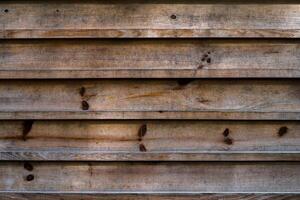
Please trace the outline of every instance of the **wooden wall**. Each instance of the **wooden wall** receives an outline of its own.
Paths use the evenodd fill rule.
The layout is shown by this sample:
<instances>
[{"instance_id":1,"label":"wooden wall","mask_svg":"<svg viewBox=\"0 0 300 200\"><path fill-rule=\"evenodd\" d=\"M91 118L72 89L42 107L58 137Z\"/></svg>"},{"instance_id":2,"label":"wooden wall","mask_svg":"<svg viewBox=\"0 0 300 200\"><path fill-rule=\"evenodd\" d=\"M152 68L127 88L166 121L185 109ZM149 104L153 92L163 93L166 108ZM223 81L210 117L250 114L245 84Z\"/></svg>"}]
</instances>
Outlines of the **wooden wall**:
<instances>
[{"instance_id":1,"label":"wooden wall","mask_svg":"<svg viewBox=\"0 0 300 200\"><path fill-rule=\"evenodd\" d=\"M210 0L106 0L16 1L0 1L0 200L83 200L134 200L238 200L300 200L300 2L290 0Z\"/></svg>"}]
</instances>

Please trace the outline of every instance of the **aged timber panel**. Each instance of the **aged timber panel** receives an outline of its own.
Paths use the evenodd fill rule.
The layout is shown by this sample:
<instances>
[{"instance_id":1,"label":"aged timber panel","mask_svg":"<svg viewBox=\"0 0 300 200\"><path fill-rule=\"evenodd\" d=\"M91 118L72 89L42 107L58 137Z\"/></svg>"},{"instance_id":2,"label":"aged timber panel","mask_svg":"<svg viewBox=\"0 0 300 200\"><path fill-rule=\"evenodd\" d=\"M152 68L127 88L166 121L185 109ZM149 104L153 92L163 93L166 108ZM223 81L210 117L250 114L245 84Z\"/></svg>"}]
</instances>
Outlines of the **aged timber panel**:
<instances>
[{"instance_id":1,"label":"aged timber panel","mask_svg":"<svg viewBox=\"0 0 300 200\"><path fill-rule=\"evenodd\" d=\"M80 200L84 199L85 200L117 200L115 199L122 200L221 200L219 199L226 200L286 200L299 200L300 196L299 194L197 194L199 195L191 194L172 194L174 195L168 194L100 194L102 195L96 194L63 194L59 193L53 194L45 194L15 193L0 193L2 200L10 200L14 199L29 200Z\"/></svg>"},{"instance_id":2,"label":"aged timber panel","mask_svg":"<svg viewBox=\"0 0 300 200\"><path fill-rule=\"evenodd\" d=\"M82 162L67 162L63 163L57 162L27 163L8 162L4 163L0 163L0 191L21 192L73 192L78 191L82 192L115 193L194 193L212 192L225 193L229 192L234 193L241 193L245 192L250 193L271 193L300 192L299 184L300 178L299 162L259 162L255 163L243 162L185 162L187 163L173 162L144 163L140 162L133 163L119 162L96 162L92 163Z\"/></svg>"},{"instance_id":3,"label":"aged timber panel","mask_svg":"<svg viewBox=\"0 0 300 200\"><path fill-rule=\"evenodd\" d=\"M107 80L50 80L46 81L40 80L29 80L25 81L17 80L4 80L0 81L0 118L3 119L253 119L268 119L291 120L300 119L300 81L296 79L292 80L215 80L200 80L182 79L180 80Z\"/></svg>"},{"instance_id":4,"label":"aged timber panel","mask_svg":"<svg viewBox=\"0 0 300 200\"><path fill-rule=\"evenodd\" d=\"M296 160L300 161L299 150L300 152L300 124L296 121L174 121L32 121L28 120L26 121L0 121L0 159L3 160L74 160L78 161L83 160L116 160L120 161L129 160L172 160L176 161L181 160L223 161L250 160L254 161L273 160Z\"/></svg>"},{"instance_id":5,"label":"aged timber panel","mask_svg":"<svg viewBox=\"0 0 300 200\"><path fill-rule=\"evenodd\" d=\"M47 1L47 4L41 1L4 1L0 3L1 8L0 23L0 37L5 38L43 38L66 37L168 37L277 37L294 38L300 36L300 5L295 3L296 1L261 1L256 3L241 1L195 1L191 2L187 1L147 1L143 3L140 1L113 1L109 3L106 1L85 1L84 3L79 1L68 1Z\"/></svg>"},{"instance_id":6,"label":"aged timber panel","mask_svg":"<svg viewBox=\"0 0 300 200\"><path fill-rule=\"evenodd\" d=\"M124 39L110 40L87 39L83 40L6 40L0 41L0 78L120 78L176 78L180 77L184 78L191 77L228 77L232 78L251 77L300 77L300 45L299 40L264 40L260 39L250 40L224 40L220 39L210 40L182 39L172 39L164 40L158 39L130 40Z\"/></svg>"}]
</instances>

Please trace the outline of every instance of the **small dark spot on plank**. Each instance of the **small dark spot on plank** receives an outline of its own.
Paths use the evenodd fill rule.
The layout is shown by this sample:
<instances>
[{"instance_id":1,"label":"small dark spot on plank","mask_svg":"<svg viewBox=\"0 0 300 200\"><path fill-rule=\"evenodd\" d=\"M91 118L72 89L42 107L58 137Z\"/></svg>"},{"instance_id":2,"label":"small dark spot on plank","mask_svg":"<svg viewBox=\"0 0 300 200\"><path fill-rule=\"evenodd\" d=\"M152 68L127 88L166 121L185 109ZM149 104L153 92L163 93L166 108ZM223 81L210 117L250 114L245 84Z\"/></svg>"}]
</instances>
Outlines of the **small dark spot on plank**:
<instances>
[{"instance_id":1,"label":"small dark spot on plank","mask_svg":"<svg viewBox=\"0 0 300 200\"><path fill-rule=\"evenodd\" d=\"M22 138L25 142L26 140L26 138L30 131L31 131L32 127L32 126L34 122L33 120L27 120L23 122L23 125Z\"/></svg>"},{"instance_id":2,"label":"small dark spot on plank","mask_svg":"<svg viewBox=\"0 0 300 200\"><path fill-rule=\"evenodd\" d=\"M141 140L146 134L147 130L147 126L148 125L144 124L139 128L138 132L138 136Z\"/></svg>"},{"instance_id":3,"label":"small dark spot on plank","mask_svg":"<svg viewBox=\"0 0 300 200\"><path fill-rule=\"evenodd\" d=\"M89 105L87 101L82 101L81 106L82 110L88 110L89 109Z\"/></svg>"},{"instance_id":4,"label":"small dark spot on plank","mask_svg":"<svg viewBox=\"0 0 300 200\"><path fill-rule=\"evenodd\" d=\"M224 140L224 142L228 145L232 145L233 143L233 139L232 139L228 137L227 136Z\"/></svg>"},{"instance_id":5,"label":"small dark spot on plank","mask_svg":"<svg viewBox=\"0 0 300 200\"><path fill-rule=\"evenodd\" d=\"M200 64L197 69L201 69L205 66L203 64Z\"/></svg>"},{"instance_id":6,"label":"small dark spot on plank","mask_svg":"<svg viewBox=\"0 0 300 200\"><path fill-rule=\"evenodd\" d=\"M207 63L211 63L211 58L207 58Z\"/></svg>"},{"instance_id":7,"label":"small dark spot on plank","mask_svg":"<svg viewBox=\"0 0 300 200\"><path fill-rule=\"evenodd\" d=\"M140 144L139 146L139 150L142 152L146 152L147 150L144 144Z\"/></svg>"},{"instance_id":8,"label":"small dark spot on plank","mask_svg":"<svg viewBox=\"0 0 300 200\"><path fill-rule=\"evenodd\" d=\"M173 14L169 17L174 20L178 17L174 14Z\"/></svg>"},{"instance_id":9,"label":"small dark spot on plank","mask_svg":"<svg viewBox=\"0 0 300 200\"><path fill-rule=\"evenodd\" d=\"M33 169L33 168L32 164L28 163L29 162L25 162L24 165L24 169L29 170L27 171L32 171Z\"/></svg>"},{"instance_id":10,"label":"small dark spot on plank","mask_svg":"<svg viewBox=\"0 0 300 200\"><path fill-rule=\"evenodd\" d=\"M5 9L4 12L7 13L10 11L7 9Z\"/></svg>"},{"instance_id":11,"label":"small dark spot on plank","mask_svg":"<svg viewBox=\"0 0 300 200\"><path fill-rule=\"evenodd\" d=\"M157 111L160 113L164 113L165 112L161 110Z\"/></svg>"},{"instance_id":12,"label":"small dark spot on plank","mask_svg":"<svg viewBox=\"0 0 300 200\"><path fill-rule=\"evenodd\" d=\"M57 8L56 12L58 13L59 11Z\"/></svg>"},{"instance_id":13,"label":"small dark spot on plank","mask_svg":"<svg viewBox=\"0 0 300 200\"><path fill-rule=\"evenodd\" d=\"M85 87L81 87L79 91L80 96L84 97L82 96L84 96L86 91Z\"/></svg>"},{"instance_id":14,"label":"small dark spot on plank","mask_svg":"<svg viewBox=\"0 0 300 200\"><path fill-rule=\"evenodd\" d=\"M227 128L226 128L223 133L224 138L225 137L228 137L230 132L231 131Z\"/></svg>"},{"instance_id":15,"label":"small dark spot on plank","mask_svg":"<svg viewBox=\"0 0 300 200\"><path fill-rule=\"evenodd\" d=\"M34 180L34 175L32 174L30 174L26 176L26 181L30 181L29 182Z\"/></svg>"},{"instance_id":16,"label":"small dark spot on plank","mask_svg":"<svg viewBox=\"0 0 300 200\"><path fill-rule=\"evenodd\" d=\"M285 126L281 127L280 128L278 131L278 136L281 137L285 135L288 131L288 128Z\"/></svg>"}]
</instances>

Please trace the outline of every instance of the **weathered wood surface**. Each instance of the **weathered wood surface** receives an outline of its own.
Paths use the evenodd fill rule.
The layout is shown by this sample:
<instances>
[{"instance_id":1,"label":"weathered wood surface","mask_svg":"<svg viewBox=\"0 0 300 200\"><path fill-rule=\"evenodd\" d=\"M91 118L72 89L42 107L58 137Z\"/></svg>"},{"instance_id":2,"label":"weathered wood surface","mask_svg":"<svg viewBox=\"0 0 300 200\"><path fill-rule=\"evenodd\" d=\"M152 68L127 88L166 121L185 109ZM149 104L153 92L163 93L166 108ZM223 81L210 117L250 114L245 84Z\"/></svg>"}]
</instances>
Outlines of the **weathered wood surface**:
<instances>
[{"instance_id":1,"label":"weathered wood surface","mask_svg":"<svg viewBox=\"0 0 300 200\"><path fill-rule=\"evenodd\" d=\"M274 80L194 80L179 79L179 80L111 80L35 80L4 80L0 81L0 118L3 119L241 119L256 120L263 119L296 120L300 119L300 81L296 79L288 80L278 79Z\"/></svg>"},{"instance_id":2,"label":"weathered wood surface","mask_svg":"<svg viewBox=\"0 0 300 200\"><path fill-rule=\"evenodd\" d=\"M47 1L47 4L40 1L1 1L0 28L0 38L64 38L101 37L105 38L120 37L233 37L272 37L295 38L300 36L300 5L295 1L281 1L273 2L269 1L249 2L246 3L242 1L235 2L227 1L157 1L113 1L108 3L107 1L85 1L84 4L79 1L63 1Z\"/></svg>"},{"instance_id":3,"label":"weathered wood surface","mask_svg":"<svg viewBox=\"0 0 300 200\"><path fill-rule=\"evenodd\" d=\"M162 162L155 163L129 162L95 162L91 163L83 162L46 162L36 163L0 162L0 191L13 192L70 192L127 193L207 193L205 192L215 193L300 193L300 162L260 162L254 163L250 162L187 162L183 163L177 162L166 163Z\"/></svg>"},{"instance_id":4,"label":"weathered wood surface","mask_svg":"<svg viewBox=\"0 0 300 200\"><path fill-rule=\"evenodd\" d=\"M192 39L160 40L144 39L146 40L107 40L88 39L84 40L5 40L0 42L0 78L91 78L158 78L215 77L300 77L300 44L298 40L196 40Z\"/></svg>"},{"instance_id":5,"label":"weathered wood surface","mask_svg":"<svg viewBox=\"0 0 300 200\"><path fill-rule=\"evenodd\" d=\"M116 195L110 194L43 194L21 193L22 194L14 193L0 193L0 198L3 200L64 200L123 200L300 200L300 194L205 194L191 195L187 194L183 195L177 194L178 195L159 194L161 195L155 194L150 195L148 194L137 194L139 195L131 194L114 194Z\"/></svg>"},{"instance_id":6,"label":"weathered wood surface","mask_svg":"<svg viewBox=\"0 0 300 200\"><path fill-rule=\"evenodd\" d=\"M247 160L251 161L280 160L300 161L300 123L296 121L249 121L128 121L34 121L30 122L14 121L0 121L0 160L73 160L84 161L103 160L107 161L162 160L170 160L175 161L182 160L195 161L193 160L208 161L234 161L239 160L243 161Z\"/></svg>"}]
</instances>

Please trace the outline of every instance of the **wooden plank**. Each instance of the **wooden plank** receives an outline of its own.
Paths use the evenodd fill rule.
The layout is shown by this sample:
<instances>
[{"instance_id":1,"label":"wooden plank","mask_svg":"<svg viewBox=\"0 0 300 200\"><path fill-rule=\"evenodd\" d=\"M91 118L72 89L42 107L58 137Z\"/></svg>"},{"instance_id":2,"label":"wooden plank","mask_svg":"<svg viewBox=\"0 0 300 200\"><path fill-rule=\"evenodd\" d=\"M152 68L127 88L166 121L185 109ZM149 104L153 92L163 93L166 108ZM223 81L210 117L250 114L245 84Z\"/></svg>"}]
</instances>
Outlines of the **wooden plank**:
<instances>
[{"instance_id":1,"label":"wooden plank","mask_svg":"<svg viewBox=\"0 0 300 200\"><path fill-rule=\"evenodd\" d=\"M207 193L279 193L299 193L300 171L300 166L299 162L259 162L255 163L251 162L184 162L186 163L174 162L143 163L137 162L95 162L91 163L83 162L53 162L27 163L27 164L15 162L10 163L6 162L0 162L0 192L36 192L40 193L49 192L112 193L165 193L169 194L184 193L196 194Z\"/></svg>"},{"instance_id":2,"label":"wooden plank","mask_svg":"<svg viewBox=\"0 0 300 200\"><path fill-rule=\"evenodd\" d=\"M206 161L267 161L300 161L300 123L296 121L182 121L24 121L0 121L0 160L39 160L92 161L96 160L109 161L145 161L150 160L193 161L197 160Z\"/></svg>"},{"instance_id":3,"label":"wooden plank","mask_svg":"<svg viewBox=\"0 0 300 200\"><path fill-rule=\"evenodd\" d=\"M44 200L83 200L81 199L88 200L117 200L115 199L122 200L221 200L219 199L226 200L285 200L299 200L300 196L299 194L204 194L194 195L184 194L186 195L179 194L175 195L159 194L161 195L154 194L150 195L146 194L114 194L116 195L110 194L44 194L20 193L22 194L16 193L0 193L0 198L3 200L39 200L43 199Z\"/></svg>"},{"instance_id":4,"label":"wooden plank","mask_svg":"<svg viewBox=\"0 0 300 200\"><path fill-rule=\"evenodd\" d=\"M78 78L180 78L203 77L207 78L224 77L300 77L300 49L299 40L200 40L186 39L152 40L148 39L144 40L95 40L86 39L84 40L6 40L0 41L0 78Z\"/></svg>"},{"instance_id":5,"label":"wooden plank","mask_svg":"<svg viewBox=\"0 0 300 200\"><path fill-rule=\"evenodd\" d=\"M263 119L296 120L300 119L300 81L296 79L290 80L277 79L277 80L200 80L181 79L177 80L75 80L0 80L0 119L237 119L258 120Z\"/></svg>"},{"instance_id":6,"label":"wooden plank","mask_svg":"<svg viewBox=\"0 0 300 200\"><path fill-rule=\"evenodd\" d=\"M109 3L106 1L86 1L83 3L79 1L47 1L46 4L40 1L1 1L0 30L0 38L67 38L100 37L104 38L117 37L123 38L134 37L178 37L264 37L295 38L300 36L300 6L297 1L259 1L246 3L241 1L180 1L173 1L169 0L159 1L113 1Z\"/></svg>"}]
</instances>

